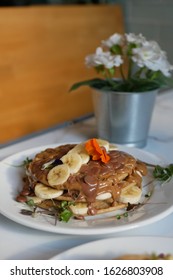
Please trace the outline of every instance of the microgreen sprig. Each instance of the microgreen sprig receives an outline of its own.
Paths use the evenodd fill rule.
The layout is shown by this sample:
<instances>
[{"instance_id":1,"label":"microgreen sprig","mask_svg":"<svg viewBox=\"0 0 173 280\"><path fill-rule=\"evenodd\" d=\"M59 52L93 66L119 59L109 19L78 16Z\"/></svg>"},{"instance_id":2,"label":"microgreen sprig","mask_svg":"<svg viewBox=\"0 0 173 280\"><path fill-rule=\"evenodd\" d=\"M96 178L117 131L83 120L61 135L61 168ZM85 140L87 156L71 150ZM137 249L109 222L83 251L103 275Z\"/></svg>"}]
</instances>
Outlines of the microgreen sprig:
<instances>
[{"instance_id":1,"label":"microgreen sprig","mask_svg":"<svg viewBox=\"0 0 173 280\"><path fill-rule=\"evenodd\" d=\"M35 217L36 214L47 215L54 216L55 218L55 226L57 222L57 220L65 222L68 222L73 215L73 214L69 206L75 203L71 202L65 201L63 201L60 202L60 204L52 206L51 208L43 210L40 210L40 208L35 205L34 201L32 199L27 202L27 205L31 207L31 210L22 209L21 212L21 214L25 215L29 215ZM37 208L39 208L39 210L37 210Z\"/></svg>"},{"instance_id":2,"label":"microgreen sprig","mask_svg":"<svg viewBox=\"0 0 173 280\"><path fill-rule=\"evenodd\" d=\"M73 214L69 207L71 205L75 203L64 201L62 201L60 205L60 209L59 218L60 221L68 222L69 220L73 215Z\"/></svg>"},{"instance_id":3,"label":"microgreen sprig","mask_svg":"<svg viewBox=\"0 0 173 280\"><path fill-rule=\"evenodd\" d=\"M31 159L27 157L23 162L23 166L27 166L28 164L32 162L32 159Z\"/></svg>"},{"instance_id":4,"label":"microgreen sprig","mask_svg":"<svg viewBox=\"0 0 173 280\"><path fill-rule=\"evenodd\" d=\"M173 175L173 164L169 164L169 165L165 167L161 167L160 165L156 165L153 171L153 177L159 181L163 182L167 182L170 181Z\"/></svg>"},{"instance_id":5,"label":"microgreen sprig","mask_svg":"<svg viewBox=\"0 0 173 280\"><path fill-rule=\"evenodd\" d=\"M22 167L26 168L31 161L32 163L32 159L31 159L27 157L26 158L26 159L22 161L22 163L18 165L13 165L6 163L7 164L14 167Z\"/></svg>"}]
</instances>

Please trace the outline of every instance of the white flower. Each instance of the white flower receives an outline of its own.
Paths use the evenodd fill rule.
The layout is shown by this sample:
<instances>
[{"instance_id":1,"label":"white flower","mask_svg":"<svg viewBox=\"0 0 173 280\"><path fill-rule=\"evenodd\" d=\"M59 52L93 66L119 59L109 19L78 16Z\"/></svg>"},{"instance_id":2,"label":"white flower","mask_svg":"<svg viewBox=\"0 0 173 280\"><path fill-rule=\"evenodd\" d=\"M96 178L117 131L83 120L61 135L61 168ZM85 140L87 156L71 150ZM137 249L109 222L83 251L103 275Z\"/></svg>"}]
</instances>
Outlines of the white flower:
<instances>
[{"instance_id":1,"label":"white flower","mask_svg":"<svg viewBox=\"0 0 173 280\"><path fill-rule=\"evenodd\" d=\"M106 40L102 40L102 45L107 47L110 48L114 45L122 45L124 39L122 35L120 34L115 33Z\"/></svg>"},{"instance_id":2,"label":"white flower","mask_svg":"<svg viewBox=\"0 0 173 280\"><path fill-rule=\"evenodd\" d=\"M130 34L125 34L125 37L128 43L136 43L138 46L138 44L142 44L146 42L146 39L142 34L136 35L133 33L128 33Z\"/></svg>"},{"instance_id":3,"label":"white flower","mask_svg":"<svg viewBox=\"0 0 173 280\"><path fill-rule=\"evenodd\" d=\"M95 54L88 55L85 59L85 62L88 67L95 67L103 65L105 68L110 69L115 66L118 67L123 63L123 61L120 55L110 55L112 54L108 51L109 52L104 52L102 48L100 47L98 47Z\"/></svg>"},{"instance_id":4,"label":"white flower","mask_svg":"<svg viewBox=\"0 0 173 280\"><path fill-rule=\"evenodd\" d=\"M171 87L173 84L173 79L170 77L173 66L168 61L166 53L160 47L156 41L147 41L145 37L141 34L136 35L132 33L122 35L117 33L115 33L106 40L101 41L101 45L96 49L95 53L89 55L85 57L85 64L89 67L95 68L96 72L102 75L103 79L98 78L80 82L73 85L72 89L76 89L84 84L93 87L101 89L105 87L113 91L134 92L138 91L142 92L146 90L151 90L164 87ZM121 76L120 80L113 79L117 77L117 67L120 71L118 72Z\"/></svg>"},{"instance_id":5,"label":"white flower","mask_svg":"<svg viewBox=\"0 0 173 280\"><path fill-rule=\"evenodd\" d=\"M119 67L122 63L123 64L124 61L123 60L121 56L122 55L114 55L113 57L112 55L113 61L113 66Z\"/></svg>"},{"instance_id":6,"label":"white flower","mask_svg":"<svg viewBox=\"0 0 173 280\"><path fill-rule=\"evenodd\" d=\"M139 67L144 67L144 66L153 71L157 71L159 70L166 76L170 76L169 70L170 72L172 69L172 67L167 60L166 53L162 51L156 41L147 41L145 42L144 42L142 47L138 47L133 49L132 61L136 62Z\"/></svg>"},{"instance_id":7,"label":"white flower","mask_svg":"<svg viewBox=\"0 0 173 280\"><path fill-rule=\"evenodd\" d=\"M159 70L163 73L164 76L170 77L171 75L170 71L172 71L173 69L173 65L170 65L170 64L167 59L166 57L162 56L161 56L158 61L158 64L161 66Z\"/></svg>"}]
</instances>

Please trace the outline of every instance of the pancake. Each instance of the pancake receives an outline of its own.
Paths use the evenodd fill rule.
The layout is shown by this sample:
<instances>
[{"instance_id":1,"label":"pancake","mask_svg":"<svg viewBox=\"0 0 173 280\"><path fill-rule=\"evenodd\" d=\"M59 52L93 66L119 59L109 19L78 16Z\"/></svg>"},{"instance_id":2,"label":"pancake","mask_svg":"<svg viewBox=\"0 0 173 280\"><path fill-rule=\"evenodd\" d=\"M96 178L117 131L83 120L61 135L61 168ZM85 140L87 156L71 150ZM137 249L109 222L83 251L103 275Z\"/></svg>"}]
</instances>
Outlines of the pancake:
<instances>
[{"instance_id":1,"label":"pancake","mask_svg":"<svg viewBox=\"0 0 173 280\"><path fill-rule=\"evenodd\" d=\"M81 216L94 215L113 211L126 207L128 203L136 203L140 200L142 192L142 179L147 173L146 165L131 155L120 150L115 147L113 149L109 142L101 139L91 139L87 141L79 144L71 144L61 145L55 148L50 148L38 153L26 167L26 175L24 179L23 189L17 197L17 201L24 201L32 198L38 207L46 209L57 206L63 201L71 202L70 209L74 216Z\"/></svg>"}]
</instances>

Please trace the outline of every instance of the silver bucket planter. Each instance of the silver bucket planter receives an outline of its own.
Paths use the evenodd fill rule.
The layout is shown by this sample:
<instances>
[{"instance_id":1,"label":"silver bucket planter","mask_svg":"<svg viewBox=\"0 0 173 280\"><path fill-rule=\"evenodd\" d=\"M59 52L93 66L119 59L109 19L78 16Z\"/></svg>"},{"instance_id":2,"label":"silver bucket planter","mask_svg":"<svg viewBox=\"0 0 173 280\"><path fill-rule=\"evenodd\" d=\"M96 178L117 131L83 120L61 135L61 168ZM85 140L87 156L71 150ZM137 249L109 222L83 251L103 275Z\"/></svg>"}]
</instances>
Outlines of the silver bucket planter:
<instances>
[{"instance_id":1,"label":"silver bucket planter","mask_svg":"<svg viewBox=\"0 0 173 280\"><path fill-rule=\"evenodd\" d=\"M109 92L93 89L93 98L94 108L96 120L97 125L98 137L105 139L113 143L122 144L134 147L143 147L146 145L153 109L155 102L155 100L158 90L153 90L153 91L133 93L131 92Z\"/></svg>"}]
</instances>

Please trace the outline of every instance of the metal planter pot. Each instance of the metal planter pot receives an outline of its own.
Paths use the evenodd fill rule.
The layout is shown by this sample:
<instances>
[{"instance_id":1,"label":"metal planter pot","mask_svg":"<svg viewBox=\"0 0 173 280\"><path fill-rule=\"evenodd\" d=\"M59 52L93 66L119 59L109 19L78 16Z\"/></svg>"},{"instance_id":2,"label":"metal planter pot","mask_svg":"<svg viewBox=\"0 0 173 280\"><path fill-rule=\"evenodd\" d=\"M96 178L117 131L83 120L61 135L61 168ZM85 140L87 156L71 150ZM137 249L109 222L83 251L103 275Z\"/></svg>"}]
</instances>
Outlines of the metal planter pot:
<instances>
[{"instance_id":1,"label":"metal planter pot","mask_svg":"<svg viewBox=\"0 0 173 280\"><path fill-rule=\"evenodd\" d=\"M134 92L136 93L128 92L109 92L93 89L93 101L97 125L98 137L105 139L113 143L122 144L134 147L144 147L147 142L148 133L154 105L156 97L158 90L156 90L145 92Z\"/></svg>"}]
</instances>

